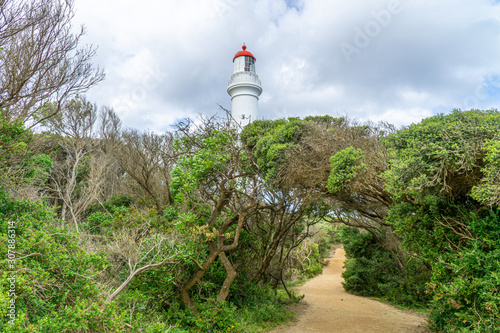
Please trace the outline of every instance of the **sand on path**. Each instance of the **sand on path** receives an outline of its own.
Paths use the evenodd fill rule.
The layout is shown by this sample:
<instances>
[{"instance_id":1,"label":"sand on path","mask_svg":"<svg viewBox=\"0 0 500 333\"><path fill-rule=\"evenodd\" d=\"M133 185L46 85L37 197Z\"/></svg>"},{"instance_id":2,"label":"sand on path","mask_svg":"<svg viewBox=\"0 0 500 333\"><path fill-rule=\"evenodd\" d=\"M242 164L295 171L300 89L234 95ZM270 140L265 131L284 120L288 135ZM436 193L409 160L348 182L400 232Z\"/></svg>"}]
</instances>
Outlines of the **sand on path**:
<instances>
[{"instance_id":1,"label":"sand on path","mask_svg":"<svg viewBox=\"0 0 500 333\"><path fill-rule=\"evenodd\" d=\"M425 315L413 311L401 310L370 298L357 296L347 293L343 288L341 275L346 254L342 248L337 248L333 257L328 259L328 263L322 274L309 281L297 290L299 295L304 294L304 299L298 304L299 310L298 318L293 322L275 329L271 333L292 333L323 332L354 333L358 332L369 333L428 333Z\"/></svg>"}]
</instances>

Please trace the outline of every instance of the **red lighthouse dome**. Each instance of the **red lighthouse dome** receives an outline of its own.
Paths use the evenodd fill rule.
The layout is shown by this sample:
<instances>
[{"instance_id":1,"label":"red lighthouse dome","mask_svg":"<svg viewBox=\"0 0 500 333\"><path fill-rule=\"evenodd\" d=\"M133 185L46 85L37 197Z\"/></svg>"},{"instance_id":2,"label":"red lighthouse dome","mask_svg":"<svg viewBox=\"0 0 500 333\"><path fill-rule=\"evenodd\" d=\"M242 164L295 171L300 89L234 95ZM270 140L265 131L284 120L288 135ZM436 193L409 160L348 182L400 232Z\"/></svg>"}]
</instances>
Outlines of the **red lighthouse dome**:
<instances>
[{"instance_id":1,"label":"red lighthouse dome","mask_svg":"<svg viewBox=\"0 0 500 333\"><path fill-rule=\"evenodd\" d=\"M252 53L248 51L246 51L246 47L244 44L242 47L242 51L237 52L234 57L233 59L233 63L237 57L244 56L248 56L256 60Z\"/></svg>"}]
</instances>

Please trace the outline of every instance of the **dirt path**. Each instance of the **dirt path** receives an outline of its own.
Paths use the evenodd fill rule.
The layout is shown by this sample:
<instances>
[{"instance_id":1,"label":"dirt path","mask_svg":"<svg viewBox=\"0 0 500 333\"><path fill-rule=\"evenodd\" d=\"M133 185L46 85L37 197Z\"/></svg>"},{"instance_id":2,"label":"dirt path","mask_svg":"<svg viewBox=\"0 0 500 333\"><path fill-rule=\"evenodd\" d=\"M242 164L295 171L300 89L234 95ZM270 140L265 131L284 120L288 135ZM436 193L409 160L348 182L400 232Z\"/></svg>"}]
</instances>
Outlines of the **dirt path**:
<instances>
[{"instance_id":1,"label":"dirt path","mask_svg":"<svg viewBox=\"0 0 500 333\"><path fill-rule=\"evenodd\" d=\"M272 331L274 333L336 332L340 333L345 332L354 333L358 332L369 333L420 333L429 332L425 327L425 316L413 312L400 310L389 305L364 297L355 296L345 292L341 284L342 279L341 275L345 258L345 253L343 249L339 248L324 269L322 274L308 282L298 289L298 294L305 294L305 298L299 303L299 313L296 321L286 326L282 326Z\"/></svg>"}]
</instances>

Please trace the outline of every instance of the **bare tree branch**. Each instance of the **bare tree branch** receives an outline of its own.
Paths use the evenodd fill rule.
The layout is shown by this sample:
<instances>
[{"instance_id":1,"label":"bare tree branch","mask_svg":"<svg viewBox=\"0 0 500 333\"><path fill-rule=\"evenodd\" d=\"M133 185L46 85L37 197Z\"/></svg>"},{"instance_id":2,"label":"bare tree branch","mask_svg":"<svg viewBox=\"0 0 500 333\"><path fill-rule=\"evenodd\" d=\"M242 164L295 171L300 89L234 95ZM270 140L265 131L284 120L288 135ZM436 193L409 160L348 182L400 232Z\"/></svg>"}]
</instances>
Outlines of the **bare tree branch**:
<instances>
[{"instance_id":1,"label":"bare tree branch","mask_svg":"<svg viewBox=\"0 0 500 333\"><path fill-rule=\"evenodd\" d=\"M11 119L21 119L25 122L32 121L35 114L40 111L44 104L49 101L54 101L58 105L68 97L86 90L104 79L104 74L102 70L93 66L90 62L95 54L95 49L91 47L80 47L80 40L84 32L83 26L78 34L72 32L71 21L74 15L73 0L5 0L1 2L0 19L0 44L3 48L0 52L0 109L5 109ZM46 114L42 119L57 114L60 108L55 108L53 114ZM33 126L39 122L36 120L31 125Z\"/></svg>"}]
</instances>

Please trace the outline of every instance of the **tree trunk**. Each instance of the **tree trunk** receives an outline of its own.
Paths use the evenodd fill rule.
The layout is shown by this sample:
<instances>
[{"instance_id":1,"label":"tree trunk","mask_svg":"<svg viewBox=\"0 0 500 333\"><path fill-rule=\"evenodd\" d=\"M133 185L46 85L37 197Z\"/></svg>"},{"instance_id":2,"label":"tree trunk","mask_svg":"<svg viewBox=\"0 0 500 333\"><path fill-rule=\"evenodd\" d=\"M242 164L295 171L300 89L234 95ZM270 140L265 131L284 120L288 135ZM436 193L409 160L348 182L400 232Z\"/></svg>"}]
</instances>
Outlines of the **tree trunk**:
<instances>
[{"instance_id":1,"label":"tree trunk","mask_svg":"<svg viewBox=\"0 0 500 333\"><path fill-rule=\"evenodd\" d=\"M264 276L266 271L275 255L283 234L276 234L274 239L272 241L271 248L268 250L265 258L254 278L253 281L256 282L260 281Z\"/></svg>"},{"instance_id":2,"label":"tree trunk","mask_svg":"<svg viewBox=\"0 0 500 333\"><path fill-rule=\"evenodd\" d=\"M252 204L247 206L236 216L225 221L218 231L217 242L212 241L208 241L210 253L206 260L195 273L181 289L181 300L184 305L190 309L193 313L198 314L194 303L189 296L189 291L203 276L209 267L222 252L233 250L238 247L240 235L244 220L246 219L248 210L256 206L256 204ZM237 274L227 258L224 253L224 255L220 257L228 273L222 289L227 285L227 293L229 292L229 287ZM230 227L235 224L236 222L237 224L232 244L224 245L224 235L228 229ZM210 219L212 219L222 211L222 207L227 203L226 197L222 195L217 208ZM218 298L223 298L223 300L227 297L226 293L225 297L222 290ZM227 262L231 267L226 267ZM212 225L209 219L209 225Z\"/></svg>"},{"instance_id":3,"label":"tree trunk","mask_svg":"<svg viewBox=\"0 0 500 333\"><path fill-rule=\"evenodd\" d=\"M216 259L220 252L213 247L210 252L209 256L200 268L194 274L182 288L180 294L182 303L194 313L197 314L197 310L195 305L189 295L189 291L195 284L199 282L209 267Z\"/></svg>"},{"instance_id":4,"label":"tree trunk","mask_svg":"<svg viewBox=\"0 0 500 333\"><path fill-rule=\"evenodd\" d=\"M62 205L61 218L62 220L66 221L66 210L67 206L64 200L63 201Z\"/></svg>"},{"instance_id":5,"label":"tree trunk","mask_svg":"<svg viewBox=\"0 0 500 333\"><path fill-rule=\"evenodd\" d=\"M277 251L279 245L283 239L287 234L289 230L298 220L303 214L303 210L300 213L282 226L278 229L276 231L273 237L270 249L269 249L263 262L257 273L255 275L253 279L254 282L259 282L264 277L265 273L269 266Z\"/></svg>"},{"instance_id":6,"label":"tree trunk","mask_svg":"<svg viewBox=\"0 0 500 333\"><path fill-rule=\"evenodd\" d=\"M233 266L225 254L225 252L221 252L219 255L219 258L223 264L227 274L226 278L224 281L222 288L220 290L217 300L220 303L226 300L227 297L229 293L230 287L230 286L236 277L237 276L237 272L235 270Z\"/></svg>"}]
</instances>

